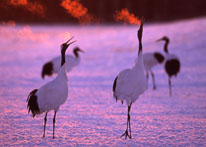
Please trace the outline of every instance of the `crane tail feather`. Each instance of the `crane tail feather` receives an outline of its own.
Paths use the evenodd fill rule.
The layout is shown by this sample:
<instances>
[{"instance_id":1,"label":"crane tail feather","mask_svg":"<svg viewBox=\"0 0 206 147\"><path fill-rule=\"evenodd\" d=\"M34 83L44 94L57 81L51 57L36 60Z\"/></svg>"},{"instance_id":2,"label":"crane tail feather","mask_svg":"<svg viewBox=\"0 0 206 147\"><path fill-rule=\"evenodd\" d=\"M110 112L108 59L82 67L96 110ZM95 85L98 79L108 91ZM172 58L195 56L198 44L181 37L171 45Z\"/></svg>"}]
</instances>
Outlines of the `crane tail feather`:
<instances>
[{"instance_id":1,"label":"crane tail feather","mask_svg":"<svg viewBox=\"0 0 206 147\"><path fill-rule=\"evenodd\" d=\"M28 96L27 100L27 104L28 114L31 110L33 117L35 117L35 115L40 114L40 112L37 100L37 96L35 95L38 90L39 89L34 89Z\"/></svg>"},{"instance_id":2,"label":"crane tail feather","mask_svg":"<svg viewBox=\"0 0 206 147\"><path fill-rule=\"evenodd\" d=\"M48 76L52 76L53 72L53 63L52 62L48 62L44 64L42 70L41 74L42 78L43 80L46 75Z\"/></svg>"},{"instance_id":3,"label":"crane tail feather","mask_svg":"<svg viewBox=\"0 0 206 147\"><path fill-rule=\"evenodd\" d=\"M159 64L164 63L162 62L166 59L165 58L161 53L157 52L155 52L154 55L155 59L157 60Z\"/></svg>"},{"instance_id":4,"label":"crane tail feather","mask_svg":"<svg viewBox=\"0 0 206 147\"><path fill-rule=\"evenodd\" d=\"M116 77L113 84L113 91L114 93L116 89L117 79L118 77Z\"/></svg>"},{"instance_id":5,"label":"crane tail feather","mask_svg":"<svg viewBox=\"0 0 206 147\"><path fill-rule=\"evenodd\" d=\"M117 100L117 97L115 95L116 86L118 77L116 77L113 84L113 95L117 103L118 98Z\"/></svg>"}]
</instances>

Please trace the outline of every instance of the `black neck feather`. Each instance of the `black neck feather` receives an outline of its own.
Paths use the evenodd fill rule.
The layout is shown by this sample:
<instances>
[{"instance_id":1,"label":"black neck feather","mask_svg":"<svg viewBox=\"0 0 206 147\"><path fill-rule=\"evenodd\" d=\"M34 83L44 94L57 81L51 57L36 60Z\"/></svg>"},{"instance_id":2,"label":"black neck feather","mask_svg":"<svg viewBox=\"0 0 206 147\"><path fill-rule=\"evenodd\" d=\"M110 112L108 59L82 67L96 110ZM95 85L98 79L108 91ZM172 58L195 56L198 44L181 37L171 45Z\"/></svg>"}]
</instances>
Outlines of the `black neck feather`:
<instances>
[{"instance_id":1,"label":"black neck feather","mask_svg":"<svg viewBox=\"0 0 206 147\"><path fill-rule=\"evenodd\" d=\"M140 39L139 41L139 45L138 56L142 51L142 43Z\"/></svg>"},{"instance_id":2,"label":"black neck feather","mask_svg":"<svg viewBox=\"0 0 206 147\"><path fill-rule=\"evenodd\" d=\"M76 58L80 57L79 56L79 55L77 50L73 50L73 52Z\"/></svg>"},{"instance_id":3,"label":"black neck feather","mask_svg":"<svg viewBox=\"0 0 206 147\"><path fill-rule=\"evenodd\" d=\"M61 54L61 65L62 67L65 63L65 55L66 49L62 49Z\"/></svg>"},{"instance_id":4,"label":"black neck feather","mask_svg":"<svg viewBox=\"0 0 206 147\"><path fill-rule=\"evenodd\" d=\"M138 37L139 43L139 47L138 56L142 51L142 39L143 27L143 23L141 21L140 27L138 31Z\"/></svg>"},{"instance_id":5,"label":"black neck feather","mask_svg":"<svg viewBox=\"0 0 206 147\"><path fill-rule=\"evenodd\" d=\"M165 52L168 53L168 48L169 40L165 40L164 49Z\"/></svg>"}]
</instances>

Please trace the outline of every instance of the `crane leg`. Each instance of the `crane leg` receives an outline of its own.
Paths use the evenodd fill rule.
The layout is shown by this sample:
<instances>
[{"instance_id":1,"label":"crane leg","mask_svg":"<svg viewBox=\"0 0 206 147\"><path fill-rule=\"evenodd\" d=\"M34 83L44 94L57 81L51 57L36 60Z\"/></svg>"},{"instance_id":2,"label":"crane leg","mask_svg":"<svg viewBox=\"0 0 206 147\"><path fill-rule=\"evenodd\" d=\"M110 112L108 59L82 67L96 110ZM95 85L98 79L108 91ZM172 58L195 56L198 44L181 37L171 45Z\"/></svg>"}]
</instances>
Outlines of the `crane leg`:
<instances>
[{"instance_id":1,"label":"crane leg","mask_svg":"<svg viewBox=\"0 0 206 147\"><path fill-rule=\"evenodd\" d=\"M156 89L155 78L154 74L151 70L151 74L153 83L153 90L155 90Z\"/></svg>"},{"instance_id":2,"label":"crane leg","mask_svg":"<svg viewBox=\"0 0 206 147\"><path fill-rule=\"evenodd\" d=\"M55 137L55 125L56 115L56 111L54 111L53 124L53 140Z\"/></svg>"},{"instance_id":3,"label":"crane leg","mask_svg":"<svg viewBox=\"0 0 206 147\"><path fill-rule=\"evenodd\" d=\"M122 134L121 137L125 136L125 139L127 139L127 137L131 139L132 138L131 134L131 130L130 117L130 111L132 103L128 106L128 112L127 125L125 133ZM129 133L128 131L129 128Z\"/></svg>"},{"instance_id":4,"label":"crane leg","mask_svg":"<svg viewBox=\"0 0 206 147\"><path fill-rule=\"evenodd\" d=\"M148 81L149 78L149 74L150 73L146 72L146 77Z\"/></svg>"},{"instance_id":5,"label":"crane leg","mask_svg":"<svg viewBox=\"0 0 206 147\"><path fill-rule=\"evenodd\" d=\"M46 112L44 120L44 130L43 137L45 137L46 124L47 120L47 112Z\"/></svg>"},{"instance_id":6,"label":"crane leg","mask_svg":"<svg viewBox=\"0 0 206 147\"><path fill-rule=\"evenodd\" d=\"M132 103L131 102L129 109L128 115L130 116L128 116L129 120L129 130L130 134L129 138L131 139L132 138L131 133L131 125L130 118L131 118L129 113L131 108Z\"/></svg>"},{"instance_id":7,"label":"crane leg","mask_svg":"<svg viewBox=\"0 0 206 147\"><path fill-rule=\"evenodd\" d=\"M170 96L172 96L172 92L171 83L171 78L169 76L169 82L168 80L169 84L169 92Z\"/></svg>"}]
</instances>

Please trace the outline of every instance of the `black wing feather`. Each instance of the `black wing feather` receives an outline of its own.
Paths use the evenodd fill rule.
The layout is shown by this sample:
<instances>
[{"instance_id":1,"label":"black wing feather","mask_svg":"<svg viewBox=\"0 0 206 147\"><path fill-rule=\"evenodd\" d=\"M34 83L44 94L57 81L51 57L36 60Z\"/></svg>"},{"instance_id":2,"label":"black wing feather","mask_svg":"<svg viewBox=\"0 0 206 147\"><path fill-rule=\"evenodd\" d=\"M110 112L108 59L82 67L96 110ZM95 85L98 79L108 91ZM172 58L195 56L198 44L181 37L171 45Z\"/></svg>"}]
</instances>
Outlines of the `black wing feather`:
<instances>
[{"instance_id":1,"label":"black wing feather","mask_svg":"<svg viewBox=\"0 0 206 147\"><path fill-rule=\"evenodd\" d=\"M34 118L36 116L34 115L40 114L40 112L37 100L37 96L35 94L38 90L39 89L35 89L31 92L30 93L27 99L27 105L28 113L31 111L33 115Z\"/></svg>"},{"instance_id":2,"label":"black wing feather","mask_svg":"<svg viewBox=\"0 0 206 147\"><path fill-rule=\"evenodd\" d=\"M180 69L180 61L176 59L170 59L172 60L168 60L165 64L165 69L167 73L170 77L175 75L175 76L179 73Z\"/></svg>"},{"instance_id":3,"label":"black wing feather","mask_svg":"<svg viewBox=\"0 0 206 147\"><path fill-rule=\"evenodd\" d=\"M116 77L113 84L113 92L115 92L116 88L117 81L118 77Z\"/></svg>"},{"instance_id":4,"label":"black wing feather","mask_svg":"<svg viewBox=\"0 0 206 147\"><path fill-rule=\"evenodd\" d=\"M117 103L117 97L115 95L116 86L118 77L116 77L113 84L113 95L115 98Z\"/></svg>"},{"instance_id":5,"label":"black wing feather","mask_svg":"<svg viewBox=\"0 0 206 147\"><path fill-rule=\"evenodd\" d=\"M164 61L165 57L160 53L159 52L155 52L154 55L154 56L157 60L159 64L160 62L160 64Z\"/></svg>"},{"instance_id":6,"label":"black wing feather","mask_svg":"<svg viewBox=\"0 0 206 147\"><path fill-rule=\"evenodd\" d=\"M45 63L43 66L41 75L44 80L44 77L45 75L52 76L53 72L53 64L50 60L50 62Z\"/></svg>"}]
</instances>

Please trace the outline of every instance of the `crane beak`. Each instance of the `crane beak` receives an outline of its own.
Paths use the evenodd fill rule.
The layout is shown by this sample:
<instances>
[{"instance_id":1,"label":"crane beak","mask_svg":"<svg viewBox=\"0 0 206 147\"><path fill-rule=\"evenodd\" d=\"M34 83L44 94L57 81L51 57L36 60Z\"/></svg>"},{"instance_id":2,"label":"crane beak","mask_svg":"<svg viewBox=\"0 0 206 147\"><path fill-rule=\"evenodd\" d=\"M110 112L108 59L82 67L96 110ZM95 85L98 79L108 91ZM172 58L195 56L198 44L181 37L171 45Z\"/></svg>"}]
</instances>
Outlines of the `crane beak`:
<instances>
[{"instance_id":1,"label":"crane beak","mask_svg":"<svg viewBox=\"0 0 206 147\"><path fill-rule=\"evenodd\" d=\"M66 44L74 38L74 36L73 36L66 42L64 43Z\"/></svg>"},{"instance_id":2,"label":"crane beak","mask_svg":"<svg viewBox=\"0 0 206 147\"><path fill-rule=\"evenodd\" d=\"M74 38L74 36L71 37L66 43L67 46L71 45L72 44L77 41L77 40L71 42L70 41ZM70 43L69 42L70 42Z\"/></svg>"},{"instance_id":3,"label":"crane beak","mask_svg":"<svg viewBox=\"0 0 206 147\"><path fill-rule=\"evenodd\" d=\"M79 49L79 52L85 53L86 52L81 49Z\"/></svg>"},{"instance_id":4,"label":"crane beak","mask_svg":"<svg viewBox=\"0 0 206 147\"><path fill-rule=\"evenodd\" d=\"M157 40L154 42L158 42L163 40L163 38L161 38Z\"/></svg>"},{"instance_id":5,"label":"crane beak","mask_svg":"<svg viewBox=\"0 0 206 147\"><path fill-rule=\"evenodd\" d=\"M78 40L74 40L76 41L73 41L67 44L67 46L68 46L76 42ZM70 40L71 40L71 39L70 38Z\"/></svg>"},{"instance_id":6,"label":"crane beak","mask_svg":"<svg viewBox=\"0 0 206 147\"><path fill-rule=\"evenodd\" d=\"M76 40L70 43L67 42L71 41L74 37L74 36L69 39L69 40L62 44L63 45L65 45L67 47L73 43L77 41Z\"/></svg>"},{"instance_id":7,"label":"crane beak","mask_svg":"<svg viewBox=\"0 0 206 147\"><path fill-rule=\"evenodd\" d=\"M140 26L142 24L144 24L145 19L142 15L141 20Z\"/></svg>"},{"instance_id":8,"label":"crane beak","mask_svg":"<svg viewBox=\"0 0 206 147\"><path fill-rule=\"evenodd\" d=\"M144 22L144 18L142 17L139 29L137 32L137 36L140 40L142 38L143 26Z\"/></svg>"}]
</instances>

